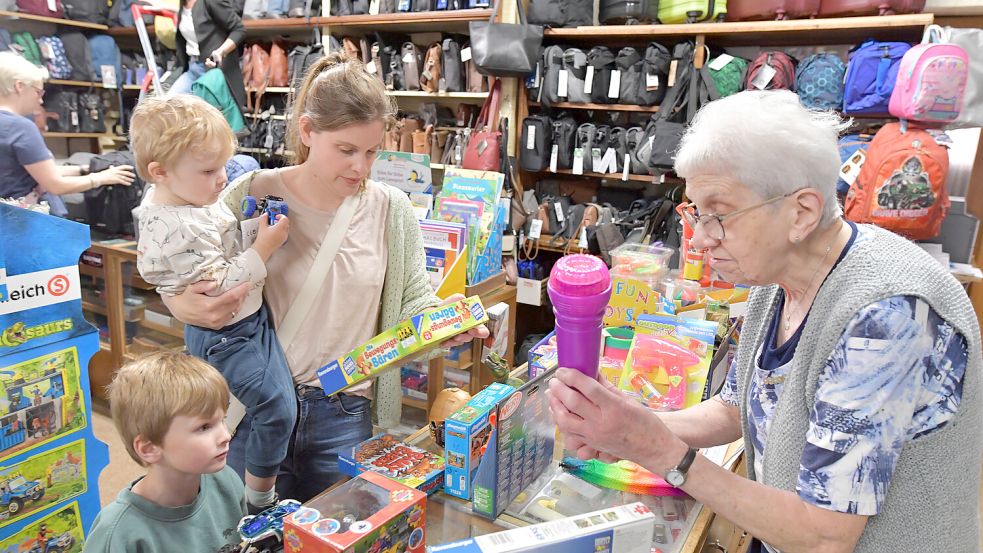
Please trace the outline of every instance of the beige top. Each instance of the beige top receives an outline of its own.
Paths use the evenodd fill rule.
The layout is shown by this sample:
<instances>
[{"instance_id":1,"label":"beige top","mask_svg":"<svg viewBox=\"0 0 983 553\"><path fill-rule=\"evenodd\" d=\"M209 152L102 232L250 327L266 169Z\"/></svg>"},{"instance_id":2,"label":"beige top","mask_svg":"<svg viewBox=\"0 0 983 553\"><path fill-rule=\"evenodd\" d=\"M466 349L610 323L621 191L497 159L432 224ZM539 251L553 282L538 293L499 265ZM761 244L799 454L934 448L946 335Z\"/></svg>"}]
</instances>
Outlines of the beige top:
<instances>
[{"instance_id":1,"label":"beige top","mask_svg":"<svg viewBox=\"0 0 983 553\"><path fill-rule=\"evenodd\" d=\"M389 206L388 192L379 184L368 180L366 188L360 195L352 222L341 244L314 305L289 348L285 352L295 383L320 387L316 372L319 367L347 353L376 334L388 253L385 237L385 229ZM274 324L280 324L303 284L334 215L305 205L288 191L277 170L258 173L251 184L250 194L257 197L270 194L283 197L288 204L291 225L289 239L269 259L264 293ZM371 380L350 388L347 392L371 397Z\"/></svg>"}]
</instances>

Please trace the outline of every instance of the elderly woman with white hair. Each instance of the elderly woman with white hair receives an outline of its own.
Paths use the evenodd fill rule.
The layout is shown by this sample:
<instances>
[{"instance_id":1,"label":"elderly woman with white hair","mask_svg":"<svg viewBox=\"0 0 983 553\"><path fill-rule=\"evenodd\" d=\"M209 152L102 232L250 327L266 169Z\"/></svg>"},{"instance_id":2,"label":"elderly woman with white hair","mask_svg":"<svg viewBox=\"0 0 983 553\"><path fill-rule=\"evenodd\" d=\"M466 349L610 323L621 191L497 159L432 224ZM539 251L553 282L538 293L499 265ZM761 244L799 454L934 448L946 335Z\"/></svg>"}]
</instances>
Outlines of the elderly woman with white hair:
<instances>
[{"instance_id":1,"label":"elderly woman with white hair","mask_svg":"<svg viewBox=\"0 0 983 553\"><path fill-rule=\"evenodd\" d=\"M695 229L692 246L707 250L715 268L727 280L752 286L738 349L722 393L696 406L672 413L653 413L610 386L564 368L550 384L551 407L569 448L582 458L629 459L660 475L761 541L754 546L772 552L978 551L981 439L980 328L965 291L945 269L914 244L882 229L844 221L834 192L839 165L836 138L844 126L836 114L807 111L789 91L743 92L708 104L697 115L676 153L676 172L687 180L686 218ZM702 457L693 449L729 443L743 437L748 463L748 479L735 475Z\"/></svg>"},{"instance_id":2,"label":"elderly woman with white hair","mask_svg":"<svg viewBox=\"0 0 983 553\"><path fill-rule=\"evenodd\" d=\"M115 184L130 185L134 178L131 166L121 166L86 175L81 174L82 168L75 166L56 166L40 132L29 116L43 109L44 71L20 56L10 52L0 52L0 198L25 198L31 203L36 202L45 192L57 195L84 191L100 186Z\"/></svg>"}]
</instances>

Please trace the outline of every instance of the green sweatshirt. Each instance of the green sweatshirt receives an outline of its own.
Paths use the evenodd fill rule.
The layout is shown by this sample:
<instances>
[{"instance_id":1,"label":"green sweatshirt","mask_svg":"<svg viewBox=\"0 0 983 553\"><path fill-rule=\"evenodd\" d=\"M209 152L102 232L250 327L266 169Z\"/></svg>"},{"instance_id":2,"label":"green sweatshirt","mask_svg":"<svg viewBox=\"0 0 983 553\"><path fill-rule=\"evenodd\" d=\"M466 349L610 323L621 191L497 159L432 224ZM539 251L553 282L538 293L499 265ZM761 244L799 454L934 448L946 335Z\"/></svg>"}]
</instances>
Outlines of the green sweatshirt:
<instances>
[{"instance_id":1,"label":"green sweatshirt","mask_svg":"<svg viewBox=\"0 0 983 553\"><path fill-rule=\"evenodd\" d=\"M191 505L176 507L163 507L132 492L132 487L139 479L120 492L116 500L104 508L96 518L84 548L87 553L161 553L179 551L194 553L214 553L228 543L239 543L237 525L246 512L244 486L239 477L229 466L217 473L202 475L199 494Z\"/></svg>"}]
</instances>

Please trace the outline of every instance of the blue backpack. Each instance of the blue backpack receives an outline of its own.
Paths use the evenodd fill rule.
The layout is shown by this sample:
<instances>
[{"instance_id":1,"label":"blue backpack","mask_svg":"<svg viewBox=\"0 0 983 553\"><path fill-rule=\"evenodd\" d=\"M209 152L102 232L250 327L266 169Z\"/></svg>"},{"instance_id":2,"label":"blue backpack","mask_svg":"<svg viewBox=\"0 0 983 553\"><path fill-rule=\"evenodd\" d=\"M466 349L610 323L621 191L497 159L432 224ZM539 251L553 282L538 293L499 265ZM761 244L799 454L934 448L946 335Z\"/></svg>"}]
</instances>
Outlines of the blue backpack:
<instances>
[{"instance_id":1,"label":"blue backpack","mask_svg":"<svg viewBox=\"0 0 983 553\"><path fill-rule=\"evenodd\" d=\"M873 137L869 135L853 134L848 134L840 138L838 142L838 147L841 160L841 166L846 163L848 159L858 151L866 152ZM845 181L842 175L837 179L836 188L837 192L840 196L844 196L848 193L851 184Z\"/></svg>"},{"instance_id":2,"label":"blue backpack","mask_svg":"<svg viewBox=\"0 0 983 553\"><path fill-rule=\"evenodd\" d=\"M42 54L43 59L51 77L55 79L68 79L72 77L72 68L67 57L65 48L61 39L57 36L42 36L37 38L37 42Z\"/></svg>"},{"instance_id":3,"label":"blue backpack","mask_svg":"<svg viewBox=\"0 0 983 553\"><path fill-rule=\"evenodd\" d=\"M847 65L835 54L829 53L820 53L808 57L801 61L796 71L796 91L800 98L801 103L807 108L817 110L839 110L843 103L843 83Z\"/></svg>"},{"instance_id":4,"label":"blue backpack","mask_svg":"<svg viewBox=\"0 0 983 553\"><path fill-rule=\"evenodd\" d=\"M9 31L4 28L0 28L0 52L12 51L13 42L12 37Z\"/></svg>"},{"instance_id":5,"label":"blue backpack","mask_svg":"<svg viewBox=\"0 0 983 553\"><path fill-rule=\"evenodd\" d=\"M91 55L92 67L93 73L97 81L102 81L102 66L112 66L115 71L115 79L117 86L121 85L123 76L121 62L121 55L115 41L111 36L104 34L95 34L88 37Z\"/></svg>"},{"instance_id":6,"label":"blue backpack","mask_svg":"<svg viewBox=\"0 0 983 553\"><path fill-rule=\"evenodd\" d=\"M910 44L901 42L881 42L869 40L851 49L845 80L843 108L844 113L871 114L888 114L888 105L896 81L901 59L910 48Z\"/></svg>"}]
</instances>

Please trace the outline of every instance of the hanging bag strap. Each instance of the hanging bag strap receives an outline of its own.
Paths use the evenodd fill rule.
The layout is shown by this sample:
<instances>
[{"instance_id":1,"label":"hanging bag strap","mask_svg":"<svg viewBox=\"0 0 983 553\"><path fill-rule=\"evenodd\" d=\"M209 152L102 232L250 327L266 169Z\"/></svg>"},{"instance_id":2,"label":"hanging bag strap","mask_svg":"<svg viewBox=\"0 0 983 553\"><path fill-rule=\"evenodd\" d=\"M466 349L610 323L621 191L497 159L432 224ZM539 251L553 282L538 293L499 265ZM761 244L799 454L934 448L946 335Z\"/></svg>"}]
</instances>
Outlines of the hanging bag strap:
<instances>
[{"instance_id":1,"label":"hanging bag strap","mask_svg":"<svg viewBox=\"0 0 983 553\"><path fill-rule=\"evenodd\" d=\"M498 115L501 90L501 79L496 79L486 100L483 105L473 128L478 132L484 131L486 127L491 131L495 119Z\"/></svg>"}]
</instances>

